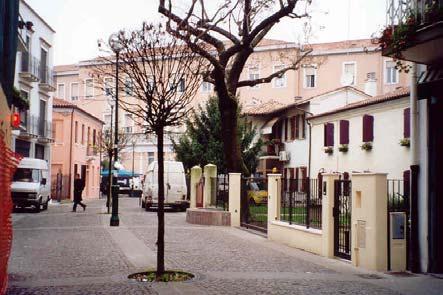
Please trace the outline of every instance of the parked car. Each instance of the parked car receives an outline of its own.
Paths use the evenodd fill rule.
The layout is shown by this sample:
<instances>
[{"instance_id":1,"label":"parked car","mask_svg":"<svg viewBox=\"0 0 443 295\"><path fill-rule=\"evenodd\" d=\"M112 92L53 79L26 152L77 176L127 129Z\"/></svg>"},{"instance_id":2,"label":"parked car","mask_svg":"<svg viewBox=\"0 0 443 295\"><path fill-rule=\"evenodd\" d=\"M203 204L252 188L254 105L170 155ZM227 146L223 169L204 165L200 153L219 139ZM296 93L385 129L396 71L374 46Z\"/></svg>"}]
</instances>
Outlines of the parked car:
<instances>
[{"instance_id":1,"label":"parked car","mask_svg":"<svg viewBox=\"0 0 443 295\"><path fill-rule=\"evenodd\" d=\"M189 200L187 200L187 188L184 168L182 162L172 161L164 161L164 180L165 186L164 190L165 194L165 208L179 209L185 211L189 206ZM157 161L153 161L148 167L144 182L141 205L147 210L150 208L156 208L158 205L158 165Z\"/></svg>"},{"instance_id":2,"label":"parked car","mask_svg":"<svg viewBox=\"0 0 443 295\"><path fill-rule=\"evenodd\" d=\"M260 186L260 184L252 180L247 182L247 189L248 200L251 205L267 204L268 193L267 190Z\"/></svg>"},{"instance_id":3,"label":"parked car","mask_svg":"<svg viewBox=\"0 0 443 295\"><path fill-rule=\"evenodd\" d=\"M135 197L140 197L142 193L142 188L140 179L139 174L135 173L134 174L130 171L125 170L121 169L119 170L112 170L113 175L117 175L117 183L119 186L119 194L124 194ZM101 190L104 195L107 195L109 177L109 173L107 170L103 170L101 174L102 176L102 181ZM134 187L131 185L134 184Z\"/></svg>"},{"instance_id":4,"label":"parked car","mask_svg":"<svg viewBox=\"0 0 443 295\"><path fill-rule=\"evenodd\" d=\"M41 209L46 210L50 199L50 184L48 183L49 171L47 162L43 160L31 158L23 158L19 164L17 169L13 177L13 181L11 185L12 199L14 206L19 207L34 207L36 212L39 212Z\"/></svg>"}]
</instances>

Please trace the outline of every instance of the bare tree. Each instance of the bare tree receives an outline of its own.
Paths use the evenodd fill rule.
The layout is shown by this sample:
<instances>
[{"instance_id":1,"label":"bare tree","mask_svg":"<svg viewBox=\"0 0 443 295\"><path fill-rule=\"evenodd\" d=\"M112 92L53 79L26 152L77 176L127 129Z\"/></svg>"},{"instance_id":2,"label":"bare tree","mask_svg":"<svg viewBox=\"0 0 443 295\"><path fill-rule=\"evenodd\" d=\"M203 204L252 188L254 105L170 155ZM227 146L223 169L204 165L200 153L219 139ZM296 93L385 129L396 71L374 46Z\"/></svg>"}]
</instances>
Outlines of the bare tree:
<instances>
[{"instance_id":1,"label":"bare tree","mask_svg":"<svg viewBox=\"0 0 443 295\"><path fill-rule=\"evenodd\" d=\"M127 112L133 114L135 123L142 127L143 132L147 135L154 133L157 138L158 184L158 227L157 250L157 278L165 272L164 259L164 165L163 144L165 132L165 128L181 125L183 120L189 113L193 99L201 83L201 73L206 64L205 60L195 53L185 44L177 38L171 38L162 25L156 25L144 23L140 30L128 31L121 31L117 34L122 46L118 68L120 73L118 77L113 70L116 66L116 59L108 57L104 57L97 63L101 64L95 72L97 78L111 76L118 81L119 89L128 87L127 83L131 83L132 96L119 102L120 106Z\"/></svg>"},{"instance_id":2,"label":"bare tree","mask_svg":"<svg viewBox=\"0 0 443 295\"><path fill-rule=\"evenodd\" d=\"M308 17L307 7L311 4L311 0L231 0L220 1L189 0L189 7L179 8L173 5L172 0L159 0L159 12L167 18L166 29L172 36L183 41L195 52L207 60L211 66L203 76L204 81L212 83L219 98L219 107L221 114L222 133L226 165L230 172L247 172L241 157L240 145L237 136L237 123L236 116L238 107L237 90L242 87L251 87L256 85L270 82L275 78L281 77L288 71L298 69L303 58L309 54L312 50L299 51L288 65L266 77L253 80L240 80L241 74L250 56L269 31L283 18L301 19Z\"/></svg>"}]
</instances>

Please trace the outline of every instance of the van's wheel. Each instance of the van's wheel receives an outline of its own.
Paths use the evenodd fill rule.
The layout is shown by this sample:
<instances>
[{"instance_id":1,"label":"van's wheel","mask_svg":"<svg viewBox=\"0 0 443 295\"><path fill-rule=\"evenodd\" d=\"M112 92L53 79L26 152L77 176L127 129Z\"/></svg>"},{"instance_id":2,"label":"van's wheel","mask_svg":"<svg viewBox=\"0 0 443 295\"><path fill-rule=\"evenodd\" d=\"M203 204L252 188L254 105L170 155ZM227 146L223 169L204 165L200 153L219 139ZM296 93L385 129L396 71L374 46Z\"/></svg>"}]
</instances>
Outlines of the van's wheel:
<instances>
[{"instance_id":1,"label":"van's wheel","mask_svg":"<svg viewBox=\"0 0 443 295\"><path fill-rule=\"evenodd\" d=\"M48 208L49 198L43 205L43 210L47 210Z\"/></svg>"},{"instance_id":2,"label":"van's wheel","mask_svg":"<svg viewBox=\"0 0 443 295\"><path fill-rule=\"evenodd\" d=\"M34 212L36 213L39 213L41 210L42 202L41 198L36 206L35 204Z\"/></svg>"}]
</instances>

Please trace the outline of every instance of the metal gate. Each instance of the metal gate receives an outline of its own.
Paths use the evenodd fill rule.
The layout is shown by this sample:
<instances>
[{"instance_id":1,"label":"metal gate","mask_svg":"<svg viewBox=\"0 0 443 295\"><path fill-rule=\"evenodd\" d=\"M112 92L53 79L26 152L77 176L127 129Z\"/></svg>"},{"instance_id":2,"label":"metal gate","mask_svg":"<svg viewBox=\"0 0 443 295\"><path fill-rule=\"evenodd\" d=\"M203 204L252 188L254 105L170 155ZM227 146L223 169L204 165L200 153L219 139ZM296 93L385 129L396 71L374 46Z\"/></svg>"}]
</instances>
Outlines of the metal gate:
<instances>
[{"instance_id":1,"label":"metal gate","mask_svg":"<svg viewBox=\"0 0 443 295\"><path fill-rule=\"evenodd\" d=\"M241 226L266 233L267 233L267 226L268 206L267 202L268 193L267 178L242 178L241 184Z\"/></svg>"},{"instance_id":2,"label":"metal gate","mask_svg":"<svg viewBox=\"0 0 443 295\"><path fill-rule=\"evenodd\" d=\"M335 180L334 187L334 207L333 211L334 221L334 254L335 256L350 260L351 258L351 188L351 180Z\"/></svg>"},{"instance_id":3,"label":"metal gate","mask_svg":"<svg viewBox=\"0 0 443 295\"><path fill-rule=\"evenodd\" d=\"M404 234L406 241L406 253L409 253L410 221L409 223L410 194L410 190L409 173L405 173L403 180L391 179L387 179L388 209L387 215L388 253L388 270L391 270L391 233L390 229L391 221L391 214L389 214L393 212L404 213L406 216L406 223L403 229L402 234ZM410 255L406 254L406 268L409 269L409 256Z\"/></svg>"}]
</instances>

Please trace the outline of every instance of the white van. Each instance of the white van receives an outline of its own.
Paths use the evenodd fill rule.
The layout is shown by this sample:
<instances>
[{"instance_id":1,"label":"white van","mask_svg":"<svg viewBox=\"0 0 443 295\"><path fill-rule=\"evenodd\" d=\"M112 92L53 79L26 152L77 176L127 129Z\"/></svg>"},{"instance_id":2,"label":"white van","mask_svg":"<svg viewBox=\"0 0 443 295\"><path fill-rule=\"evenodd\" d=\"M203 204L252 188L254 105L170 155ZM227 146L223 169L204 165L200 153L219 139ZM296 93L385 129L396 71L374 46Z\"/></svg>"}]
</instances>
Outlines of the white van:
<instances>
[{"instance_id":1,"label":"white van","mask_svg":"<svg viewBox=\"0 0 443 295\"><path fill-rule=\"evenodd\" d=\"M31 158L23 158L19 164L17 169L13 177L13 181L11 185L12 197L14 206L23 207L33 206L36 212L40 211L42 207L46 211L50 198L49 171L47 162L43 160Z\"/></svg>"},{"instance_id":2,"label":"white van","mask_svg":"<svg viewBox=\"0 0 443 295\"><path fill-rule=\"evenodd\" d=\"M172 161L164 161L165 203L165 208L168 207L174 209L186 210L189 206L189 202L187 199L187 188L184 169L182 162ZM152 207L158 207L158 164L156 160L148 166L148 169L144 181L141 206L147 210Z\"/></svg>"}]
</instances>

